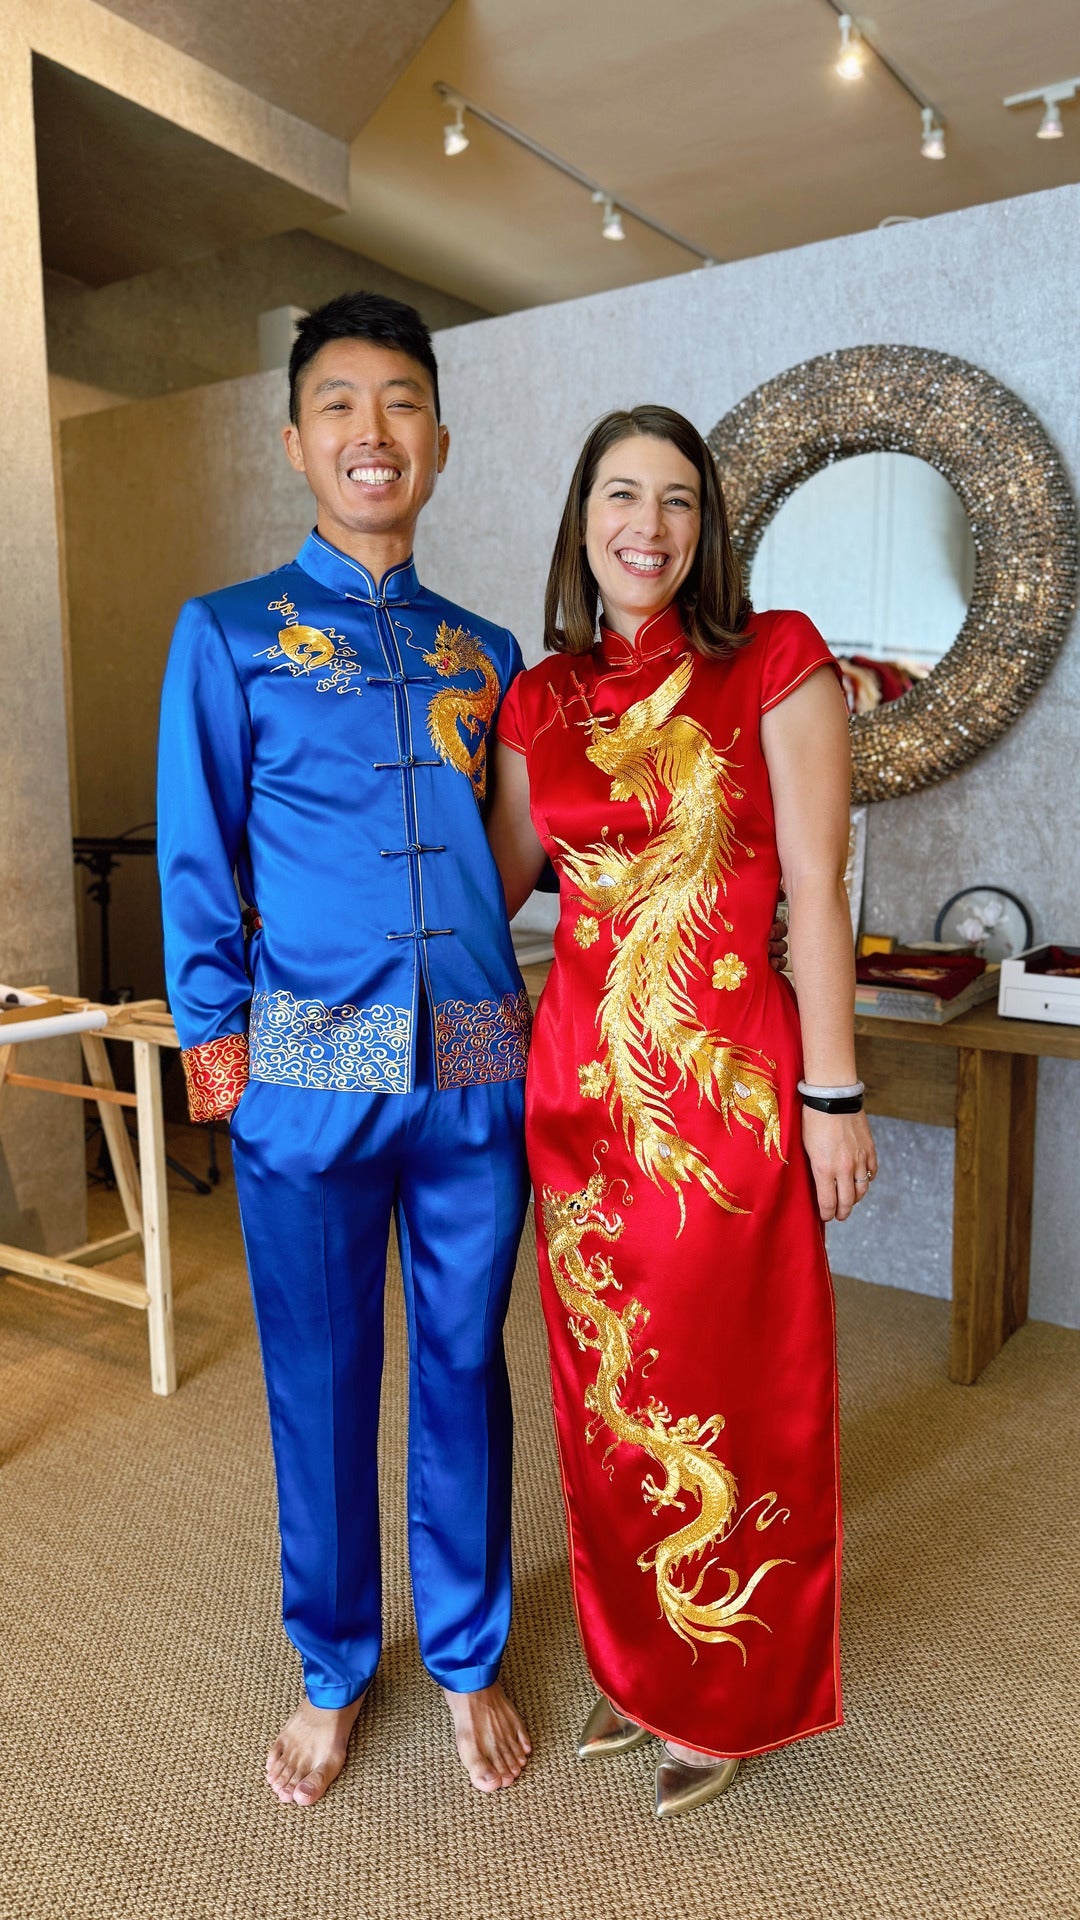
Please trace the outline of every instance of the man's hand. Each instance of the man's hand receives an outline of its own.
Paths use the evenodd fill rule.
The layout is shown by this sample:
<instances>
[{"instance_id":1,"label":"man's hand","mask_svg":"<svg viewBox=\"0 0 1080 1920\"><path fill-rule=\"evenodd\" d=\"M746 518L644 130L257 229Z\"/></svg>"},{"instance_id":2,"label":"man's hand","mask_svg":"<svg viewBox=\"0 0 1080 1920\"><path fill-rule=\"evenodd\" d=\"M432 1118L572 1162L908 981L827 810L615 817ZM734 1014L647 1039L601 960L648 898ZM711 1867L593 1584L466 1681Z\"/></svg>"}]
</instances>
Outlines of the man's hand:
<instances>
[{"instance_id":1,"label":"man's hand","mask_svg":"<svg viewBox=\"0 0 1080 1920\"><path fill-rule=\"evenodd\" d=\"M776 972L784 972L788 959L787 927L787 919L781 916L781 906L787 901L782 889L778 899L776 916L770 928L768 940L768 954L770 964Z\"/></svg>"}]
</instances>

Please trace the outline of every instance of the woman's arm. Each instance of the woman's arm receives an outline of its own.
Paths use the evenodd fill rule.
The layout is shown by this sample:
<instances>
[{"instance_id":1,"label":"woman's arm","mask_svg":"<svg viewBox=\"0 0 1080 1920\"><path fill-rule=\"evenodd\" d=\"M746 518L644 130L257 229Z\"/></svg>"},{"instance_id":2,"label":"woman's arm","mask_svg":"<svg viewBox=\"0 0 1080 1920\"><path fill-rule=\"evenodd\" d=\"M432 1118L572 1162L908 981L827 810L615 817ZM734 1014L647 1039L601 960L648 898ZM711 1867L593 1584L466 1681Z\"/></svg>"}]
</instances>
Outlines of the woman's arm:
<instances>
[{"instance_id":1,"label":"woman's arm","mask_svg":"<svg viewBox=\"0 0 1080 1920\"><path fill-rule=\"evenodd\" d=\"M525 757L500 741L495 744L493 797L486 823L488 837L503 886L508 916L512 918L532 893L545 865L546 853L535 831L530 815L528 770Z\"/></svg>"},{"instance_id":2,"label":"woman's arm","mask_svg":"<svg viewBox=\"0 0 1080 1920\"><path fill-rule=\"evenodd\" d=\"M777 842L789 905L789 943L803 1040L803 1077L813 1085L851 1085L856 1079L854 1039L854 957L850 915L844 884L850 826L850 749L846 703L833 675L826 670L815 673L761 719L761 737L773 795ZM878 1164L865 1114L829 1115L804 1107L803 1136L814 1176L822 1219L845 1219L858 1199L864 1197Z\"/></svg>"}]
</instances>

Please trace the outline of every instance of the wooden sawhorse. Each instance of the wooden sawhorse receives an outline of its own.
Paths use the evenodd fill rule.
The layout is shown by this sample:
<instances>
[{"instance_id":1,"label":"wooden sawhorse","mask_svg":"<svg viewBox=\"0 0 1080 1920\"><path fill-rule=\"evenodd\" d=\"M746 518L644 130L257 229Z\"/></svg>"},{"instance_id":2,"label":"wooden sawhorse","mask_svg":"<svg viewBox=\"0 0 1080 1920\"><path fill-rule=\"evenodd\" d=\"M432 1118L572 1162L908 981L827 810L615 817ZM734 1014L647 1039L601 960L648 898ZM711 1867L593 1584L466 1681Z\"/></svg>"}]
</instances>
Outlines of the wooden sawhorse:
<instances>
[{"instance_id":1,"label":"wooden sawhorse","mask_svg":"<svg viewBox=\"0 0 1080 1920\"><path fill-rule=\"evenodd\" d=\"M0 1243L0 1270L48 1281L147 1312L152 1392L170 1396L176 1389L164 1131L159 1051L179 1044L171 1017L163 1001L147 1001L105 1008L107 1027L79 1035L90 1085L58 1081L11 1071L10 1061L16 1045L4 1043L0 1026L0 1097L6 1084L96 1103L127 1225L127 1231L79 1246L62 1256L47 1255ZM133 1045L135 1093L117 1090L105 1040L128 1040ZM109 1270L104 1263L136 1249L143 1253L144 1285ZM138 1165L124 1121L123 1109L133 1107L137 1113ZM65 1012L93 1009L94 1002L65 996ZM30 989L45 995L47 988Z\"/></svg>"}]
</instances>

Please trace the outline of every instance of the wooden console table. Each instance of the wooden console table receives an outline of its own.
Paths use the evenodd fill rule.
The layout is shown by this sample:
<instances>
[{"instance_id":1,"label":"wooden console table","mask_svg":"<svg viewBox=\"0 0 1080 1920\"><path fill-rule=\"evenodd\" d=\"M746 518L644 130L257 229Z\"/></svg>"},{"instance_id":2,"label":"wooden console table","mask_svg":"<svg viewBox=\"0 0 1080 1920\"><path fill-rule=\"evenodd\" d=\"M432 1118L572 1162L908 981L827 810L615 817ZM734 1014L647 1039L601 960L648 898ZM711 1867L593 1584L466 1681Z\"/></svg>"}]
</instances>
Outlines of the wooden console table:
<instances>
[{"instance_id":1,"label":"wooden console table","mask_svg":"<svg viewBox=\"0 0 1080 1920\"><path fill-rule=\"evenodd\" d=\"M1000 1018L994 1006L983 1006L941 1026L873 1017L856 1018L858 1075L866 1082L866 1109L873 1114L953 1128L956 1135L954 1187L950 1378L959 1383L972 1384L1013 1332L1026 1321L1030 1262L1037 1072L1039 1056L1080 1060L1080 1027ZM522 969L534 1005L548 974L547 963Z\"/></svg>"},{"instance_id":2,"label":"wooden console table","mask_svg":"<svg viewBox=\"0 0 1080 1920\"><path fill-rule=\"evenodd\" d=\"M7 1245L0 1245L0 1272L20 1273L147 1312L152 1392L167 1396L176 1390L160 1049L179 1047L171 1015L162 1000L105 1007L108 1019L105 1027L79 1035L89 1084L63 1082L13 1071L11 1060L18 1047L4 1044L0 1025L0 1094L5 1084L96 1103L127 1225L126 1232L80 1246L61 1257ZM117 1090L105 1041L124 1040L133 1045L135 1093ZM145 1285L109 1270L105 1263L130 1251L142 1251ZM135 1108L139 1151L138 1167L123 1117L124 1107ZM65 1012L93 1008L93 1001L64 997Z\"/></svg>"},{"instance_id":3,"label":"wooden console table","mask_svg":"<svg viewBox=\"0 0 1080 1920\"><path fill-rule=\"evenodd\" d=\"M856 1019L858 1071L867 1086L866 1106L873 1114L953 1128L956 1135L954 1186L950 1378L970 1385L1027 1316L1032 1210L1037 1074L1039 1056L1080 1060L1080 1027L1003 1018L988 1004L941 1026L865 1016Z\"/></svg>"}]
</instances>

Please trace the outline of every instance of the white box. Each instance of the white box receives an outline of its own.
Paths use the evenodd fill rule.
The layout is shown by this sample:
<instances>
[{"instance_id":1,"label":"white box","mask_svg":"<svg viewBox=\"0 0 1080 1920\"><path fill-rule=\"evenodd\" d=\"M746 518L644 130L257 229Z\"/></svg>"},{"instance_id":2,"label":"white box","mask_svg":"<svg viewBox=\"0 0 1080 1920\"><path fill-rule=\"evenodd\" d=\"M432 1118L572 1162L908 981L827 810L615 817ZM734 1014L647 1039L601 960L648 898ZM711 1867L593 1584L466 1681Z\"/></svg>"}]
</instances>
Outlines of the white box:
<instances>
[{"instance_id":1,"label":"white box","mask_svg":"<svg viewBox=\"0 0 1080 1920\"><path fill-rule=\"evenodd\" d=\"M1045 944L1001 961L998 1006L999 1015L1006 1017L1080 1026L1080 976L1072 977L1035 970L1041 962L1045 966L1051 947ZM1058 948L1064 962L1080 965L1080 950Z\"/></svg>"}]
</instances>

